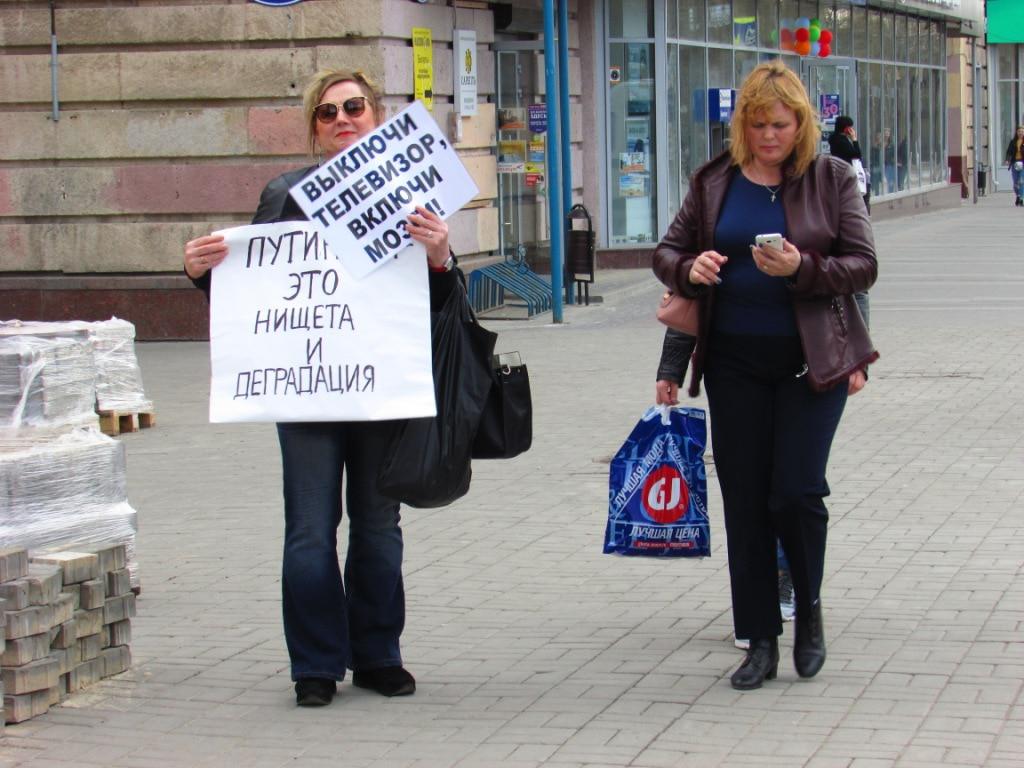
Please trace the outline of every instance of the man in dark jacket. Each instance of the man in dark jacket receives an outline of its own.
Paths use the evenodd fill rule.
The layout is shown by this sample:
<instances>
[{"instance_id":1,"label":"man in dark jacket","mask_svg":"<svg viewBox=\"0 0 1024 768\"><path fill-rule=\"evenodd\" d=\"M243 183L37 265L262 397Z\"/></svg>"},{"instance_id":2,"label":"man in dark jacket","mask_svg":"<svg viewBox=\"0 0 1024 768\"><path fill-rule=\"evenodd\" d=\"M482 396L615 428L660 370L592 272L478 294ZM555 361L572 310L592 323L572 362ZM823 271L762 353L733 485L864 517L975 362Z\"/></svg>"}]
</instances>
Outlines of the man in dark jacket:
<instances>
[{"instance_id":1,"label":"man in dark jacket","mask_svg":"<svg viewBox=\"0 0 1024 768\"><path fill-rule=\"evenodd\" d=\"M860 147L853 124L853 120L848 116L843 115L836 118L835 128L828 140L831 154L853 165L855 159L861 161L861 166L863 170L863 159ZM865 190L863 197L867 210L870 215L870 186L865 183Z\"/></svg>"}]
</instances>

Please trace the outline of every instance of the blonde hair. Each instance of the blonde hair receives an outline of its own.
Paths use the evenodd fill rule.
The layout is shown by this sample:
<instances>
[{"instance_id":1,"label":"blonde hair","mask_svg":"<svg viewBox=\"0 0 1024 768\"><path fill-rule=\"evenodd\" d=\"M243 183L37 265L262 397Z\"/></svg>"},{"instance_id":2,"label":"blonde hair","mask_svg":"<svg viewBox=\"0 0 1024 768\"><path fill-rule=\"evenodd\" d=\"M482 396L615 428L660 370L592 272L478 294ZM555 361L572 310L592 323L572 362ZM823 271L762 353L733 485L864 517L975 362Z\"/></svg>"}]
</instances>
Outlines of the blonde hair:
<instances>
[{"instance_id":1,"label":"blonde hair","mask_svg":"<svg viewBox=\"0 0 1024 768\"><path fill-rule=\"evenodd\" d=\"M734 163L742 167L753 161L754 156L746 137L746 129L751 121L767 113L777 101L795 113L797 125L794 147L790 156L784 162L790 175L800 176L805 172L818 151L820 132L816 113L809 100L804 87L798 76L778 59L757 66L746 78L741 88L730 128L730 153Z\"/></svg>"},{"instance_id":2,"label":"blonde hair","mask_svg":"<svg viewBox=\"0 0 1024 768\"><path fill-rule=\"evenodd\" d=\"M303 96L303 108L307 126L310 155L316 155L316 126L315 109L320 104L324 94L333 85L343 82L353 82L358 85L373 112L376 125L381 124L384 120L384 113L381 90L360 70L334 69L330 70L321 70L311 77L304 89Z\"/></svg>"}]
</instances>

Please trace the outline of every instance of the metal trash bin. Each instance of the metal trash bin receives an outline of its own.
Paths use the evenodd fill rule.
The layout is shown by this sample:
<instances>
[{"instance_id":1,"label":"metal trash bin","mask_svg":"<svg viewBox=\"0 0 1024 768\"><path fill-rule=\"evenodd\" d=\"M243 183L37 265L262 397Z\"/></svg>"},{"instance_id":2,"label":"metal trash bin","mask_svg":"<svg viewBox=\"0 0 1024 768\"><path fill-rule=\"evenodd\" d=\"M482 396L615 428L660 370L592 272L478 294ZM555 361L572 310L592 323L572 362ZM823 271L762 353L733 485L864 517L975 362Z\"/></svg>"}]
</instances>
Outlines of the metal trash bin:
<instances>
[{"instance_id":1,"label":"metal trash bin","mask_svg":"<svg viewBox=\"0 0 1024 768\"><path fill-rule=\"evenodd\" d=\"M573 281L576 285L577 295L585 295L585 304L589 306L589 285L595 281L595 236L589 211L581 204L574 204L566 216L566 247L565 274L567 300ZM579 220L586 220L586 229L574 229L573 224Z\"/></svg>"}]
</instances>

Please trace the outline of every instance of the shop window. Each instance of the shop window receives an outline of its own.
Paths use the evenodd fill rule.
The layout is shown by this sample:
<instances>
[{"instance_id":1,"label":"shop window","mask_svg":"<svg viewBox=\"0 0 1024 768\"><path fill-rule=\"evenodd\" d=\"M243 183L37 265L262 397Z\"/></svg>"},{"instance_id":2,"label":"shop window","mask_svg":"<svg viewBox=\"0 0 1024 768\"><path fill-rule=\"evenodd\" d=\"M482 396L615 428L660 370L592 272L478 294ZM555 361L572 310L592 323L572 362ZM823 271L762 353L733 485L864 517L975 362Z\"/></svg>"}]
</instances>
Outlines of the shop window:
<instances>
[{"instance_id":1,"label":"shop window","mask_svg":"<svg viewBox=\"0 0 1024 768\"><path fill-rule=\"evenodd\" d=\"M686 184L691 174L701 165L708 160L708 135L705 49L691 46L680 46L678 77L680 93L686 94L686 98L680 98L680 120L682 126L691 126L688 137L684 138L680 161L682 183Z\"/></svg>"},{"instance_id":2,"label":"shop window","mask_svg":"<svg viewBox=\"0 0 1024 768\"><path fill-rule=\"evenodd\" d=\"M868 10L867 25L868 57L872 59L881 59L881 13L876 10Z\"/></svg>"},{"instance_id":3,"label":"shop window","mask_svg":"<svg viewBox=\"0 0 1024 768\"><path fill-rule=\"evenodd\" d=\"M705 4L703 0L668 0L670 4L674 4L678 11L677 32L679 38L688 40L705 41Z\"/></svg>"},{"instance_id":4,"label":"shop window","mask_svg":"<svg viewBox=\"0 0 1024 768\"><path fill-rule=\"evenodd\" d=\"M906 58L911 63L921 63L921 34L919 31L920 27L918 20L915 16L909 16L906 20Z\"/></svg>"},{"instance_id":5,"label":"shop window","mask_svg":"<svg viewBox=\"0 0 1024 768\"><path fill-rule=\"evenodd\" d=\"M620 73L618 82L610 84L608 94L609 120L611 244L649 243L657 239L656 170L654 159L657 155L656 138L656 113L653 64L654 60L654 45L647 43L611 43L609 47L609 65Z\"/></svg>"},{"instance_id":6,"label":"shop window","mask_svg":"<svg viewBox=\"0 0 1024 768\"><path fill-rule=\"evenodd\" d=\"M895 17L890 13L884 11L881 15L881 43L882 45L881 56L884 60L889 61L895 60L894 49L894 31Z\"/></svg>"},{"instance_id":7,"label":"shop window","mask_svg":"<svg viewBox=\"0 0 1024 768\"><path fill-rule=\"evenodd\" d=\"M937 66L945 66L946 48L945 33L944 24L937 21L931 22L932 54L932 65Z\"/></svg>"},{"instance_id":8,"label":"shop window","mask_svg":"<svg viewBox=\"0 0 1024 768\"><path fill-rule=\"evenodd\" d=\"M895 116L897 106L895 72L895 66L891 64L881 65L883 75L882 86L883 111L882 132L882 155L884 182L883 193L890 194L896 192L899 188L898 148L899 142L899 136L894 132Z\"/></svg>"},{"instance_id":9,"label":"shop window","mask_svg":"<svg viewBox=\"0 0 1024 768\"><path fill-rule=\"evenodd\" d=\"M895 28L896 40L895 61L906 62L908 57L907 42L907 17L903 15L897 15L895 18Z\"/></svg>"},{"instance_id":10,"label":"shop window","mask_svg":"<svg viewBox=\"0 0 1024 768\"><path fill-rule=\"evenodd\" d=\"M713 43L730 44L732 40L732 9L730 0L709 0L707 7L708 21L708 41Z\"/></svg>"},{"instance_id":11,"label":"shop window","mask_svg":"<svg viewBox=\"0 0 1024 768\"><path fill-rule=\"evenodd\" d=\"M850 56L853 50L852 27L852 16L850 8L838 7L835 12L833 54L837 56Z\"/></svg>"},{"instance_id":12,"label":"shop window","mask_svg":"<svg viewBox=\"0 0 1024 768\"><path fill-rule=\"evenodd\" d=\"M708 49L708 86L714 88L734 88L733 75L733 53L731 49Z\"/></svg>"},{"instance_id":13,"label":"shop window","mask_svg":"<svg viewBox=\"0 0 1024 768\"><path fill-rule=\"evenodd\" d=\"M868 114L867 149L869 153L869 171L871 175L872 196L877 196L883 194L885 185L885 178L883 162L885 139L883 132L883 110L881 65L876 63L869 63L862 66L867 72L869 98L868 103ZM865 149L863 140L860 145Z\"/></svg>"},{"instance_id":14,"label":"shop window","mask_svg":"<svg viewBox=\"0 0 1024 768\"><path fill-rule=\"evenodd\" d=\"M733 44L738 47L756 48L758 44L758 28L759 20L757 14L757 0L733 0Z\"/></svg>"},{"instance_id":15,"label":"shop window","mask_svg":"<svg viewBox=\"0 0 1024 768\"><path fill-rule=\"evenodd\" d=\"M1006 148L1011 137L1015 135L1016 119L1016 103L1017 83L1013 81L999 81L997 88L997 92L999 109L1000 141L995 143L997 148L1000 153ZM997 158L1001 161L1003 156L999 154ZM1013 49L1012 44L1004 47Z\"/></svg>"},{"instance_id":16,"label":"shop window","mask_svg":"<svg viewBox=\"0 0 1024 768\"><path fill-rule=\"evenodd\" d=\"M931 181L934 183L947 181L948 165L945 150L945 119L933 119L932 158L932 176ZM932 93L931 104L933 109L940 109L945 103L943 96L945 91L944 72L933 68L931 72Z\"/></svg>"},{"instance_id":17,"label":"shop window","mask_svg":"<svg viewBox=\"0 0 1024 768\"><path fill-rule=\"evenodd\" d=\"M927 69L921 69L922 86L921 91L921 110L920 114L921 126L921 168L922 182L929 185L933 179L933 143L932 90L933 70Z\"/></svg>"},{"instance_id":18,"label":"shop window","mask_svg":"<svg viewBox=\"0 0 1024 768\"><path fill-rule=\"evenodd\" d=\"M909 101L909 69L904 66L896 66L895 70L897 83L896 94L897 109L895 114L896 118L897 154L897 177L898 189L902 191L909 189L911 185L910 166L910 137L908 127Z\"/></svg>"},{"instance_id":19,"label":"shop window","mask_svg":"<svg viewBox=\"0 0 1024 768\"><path fill-rule=\"evenodd\" d=\"M853 55L857 58L866 58L868 54L867 35L867 16L866 9L862 7L855 7L851 9L851 22L853 41Z\"/></svg>"},{"instance_id":20,"label":"shop window","mask_svg":"<svg viewBox=\"0 0 1024 768\"><path fill-rule=\"evenodd\" d=\"M920 115L922 94L921 75L920 69L915 67L909 67L910 108L909 131L909 183L912 188L920 187L922 183L920 169L921 147L921 122Z\"/></svg>"},{"instance_id":21,"label":"shop window","mask_svg":"<svg viewBox=\"0 0 1024 768\"><path fill-rule=\"evenodd\" d=\"M756 13L757 17L759 43L761 47L777 49L779 44L779 28L780 24L778 0L758 0Z\"/></svg>"},{"instance_id":22,"label":"shop window","mask_svg":"<svg viewBox=\"0 0 1024 768\"><path fill-rule=\"evenodd\" d=\"M736 50L734 57L734 80L735 86L738 90L746 78L757 65L757 57L756 52Z\"/></svg>"},{"instance_id":23,"label":"shop window","mask_svg":"<svg viewBox=\"0 0 1024 768\"><path fill-rule=\"evenodd\" d=\"M609 36L613 38L639 37L643 38L653 36L654 32L652 4L653 0L608 0L608 25Z\"/></svg>"}]
</instances>

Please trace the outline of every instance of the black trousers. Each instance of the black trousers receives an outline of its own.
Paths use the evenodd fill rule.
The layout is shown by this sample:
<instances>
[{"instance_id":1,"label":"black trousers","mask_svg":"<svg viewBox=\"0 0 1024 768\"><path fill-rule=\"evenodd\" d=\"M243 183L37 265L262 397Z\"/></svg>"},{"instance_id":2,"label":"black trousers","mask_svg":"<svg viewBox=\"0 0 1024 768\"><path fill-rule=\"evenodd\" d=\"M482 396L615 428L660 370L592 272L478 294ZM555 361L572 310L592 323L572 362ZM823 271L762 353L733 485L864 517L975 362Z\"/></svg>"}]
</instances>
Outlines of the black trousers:
<instances>
[{"instance_id":1,"label":"black trousers","mask_svg":"<svg viewBox=\"0 0 1024 768\"><path fill-rule=\"evenodd\" d=\"M737 637L756 639L779 636L782 630L777 587L776 536L781 542L790 565L798 613L805 611L819 598L824 568L828 515L823 499L829 492L825 474L831 444L848 396L845 382L824 393L812 392L805 377L797 375L803 367L803 357L798 338L725 335L717 334L710 341L704 376L710 410L713 456L723 498L735 632Z\"/></svg>"}]
</instances>

